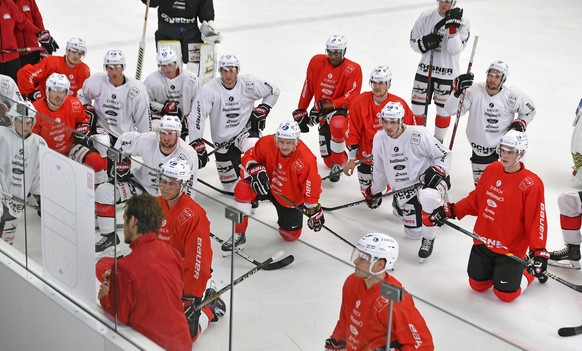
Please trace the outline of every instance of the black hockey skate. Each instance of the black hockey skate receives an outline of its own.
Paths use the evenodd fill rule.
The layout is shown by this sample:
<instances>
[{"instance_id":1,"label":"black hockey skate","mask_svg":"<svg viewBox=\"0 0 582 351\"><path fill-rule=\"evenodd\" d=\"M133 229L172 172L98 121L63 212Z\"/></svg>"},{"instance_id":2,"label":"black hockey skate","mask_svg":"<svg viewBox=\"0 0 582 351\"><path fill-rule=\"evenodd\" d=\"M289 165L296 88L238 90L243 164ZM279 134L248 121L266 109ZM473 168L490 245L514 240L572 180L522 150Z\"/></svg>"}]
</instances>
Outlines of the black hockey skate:
<instances>
[{"instance_id":1,"label":"black hockey skate","mask_svg":"<svg viewBox=\"0 0 582 351\"><path fill-rule=\"evenodd\" d=\"M225 257L231 255L232 251L232 237L222 244L221 248L223 257ZM235 234L235 249L243 249L246 238L246 237L244 233L240 235Z\"/></svg>"},{"instance_id":2,"label":"black hockey skate","mask_svg":"<svg viewBox=\"0 0 582 351\"><path fill-rule=\"evenodd\" d=\"M96 256L100 257L109 256L113 256L115 252L115 246L121 243L117 233L113 232L106 234L102 234L101 238L95 245L95 250ZM118 248L117 253L118 256L122 255L120 250Z\"/></svg>"},{"instance_id":3,"label":"black hockey skate","mask_svg":"<svg viewBox=\"0 0 582 351\"><path fill-rule=\"evenodd\" d=\"M573 269L580 270L581 266L580 262L581 256L580 249L580 245L566 244L566 247L560 250L550 252L550 258L548 262L549 265L557 267Z\"/></svg>"},{"instance_id":4,"label":"black hockey skate","mask_svg":"<svg viewBox=\"0 0 582 351\"><path fill-rule=\"evenodd\" d=\"M429 257L431 256L433 250L434 244L435 239L433 239L429 240L423 237L422 240L421 246L418 253L420 263L421 263Z\"/></svg>"},{"instance_id":5,"label":"black hockey skate","mask_svg":"<svg viewBox=\"0 0 582 351\"><path fill-rule=\"evenodd\" d=\"M338 164L332 164L332 167L330 173L330 177L329 178L330 182L335 183L339 181L340 179L341 172L342 168L342 166ZM333 177L331 174L334 174Z\"/></svg>"},{"instance_id":6,"label":"black hockey skate","mask_svg":"<svg viewBox=\"0 0 582 351\"><path fill-rule=\"evenodd\" d=\"M224 316L226 313L226 305L224 301L219 297L216 297L213 301L209 303L209 305L212 311L214 316L211 322L216 322L218 321L220 317ZM209 287L211 288L206 289L205 294L205 300L216 294L216 290L214 286Z\"/></svg>"}]
</instances>

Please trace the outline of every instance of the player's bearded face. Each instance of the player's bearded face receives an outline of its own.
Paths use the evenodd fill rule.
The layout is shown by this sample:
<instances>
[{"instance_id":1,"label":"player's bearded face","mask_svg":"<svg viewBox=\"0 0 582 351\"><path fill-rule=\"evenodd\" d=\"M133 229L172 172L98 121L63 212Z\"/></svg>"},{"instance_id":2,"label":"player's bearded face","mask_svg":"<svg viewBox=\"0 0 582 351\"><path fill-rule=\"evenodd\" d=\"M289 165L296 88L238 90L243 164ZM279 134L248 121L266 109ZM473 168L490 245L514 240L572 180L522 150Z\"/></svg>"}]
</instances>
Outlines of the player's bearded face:
<instances>
[{"instance_id":1,"label":"player's bearded face","mask_svg":"<svg viewBox=\"0 0 582 351\"><path fill-rule=\"evenodd\" d=\"M333 67L339 66L343 61L343 51L341 50L327 50L327 55L330 62Z\"/></svg>"},{"instance_id":2,"label":"player's bearded face","mask_svg":"<svg viewBox=\"0 0 582 351\"><path fill-rule=\"evenodd\" d=\"M160 130L159 133L159 140L162 147L166 149L172 149L177 145L179 136L177 132L177 131Z\"/></svg>"},{"instance_id":3,"label":"player's bearded face","mask_svg":"<svg viewBox=\"0 0 582 351\"><path fill-rule=\"evenodd\" d=\"M48 102L54 106L55 107L60 107L63 103L67 95L68 91L65 89L58 89L50 88L48 94Z\"/></svg>"},{"instance_id":4,"label":"player's bearded face","mask_svg":"<svg viewBox=\"0 0 582 351\"><path fill-rule=\"evenodd\" d=\"M389 86L384 82L371 82L372 91L373 91L375 97L380 98L384 97L387 94Z\"/></svg>"},{"instance_id":5,"label":"player's bearded face","mask_svg":"<svg viewBox=\"0 0 582 351\"><path fill-rule=\"evenodd\" d=\"M503 74L496 70L490 70L487 75L486 84L487 84L487 88L490 90L498 91L500 89L503 82Z\"/></svg>"}]
</instances>

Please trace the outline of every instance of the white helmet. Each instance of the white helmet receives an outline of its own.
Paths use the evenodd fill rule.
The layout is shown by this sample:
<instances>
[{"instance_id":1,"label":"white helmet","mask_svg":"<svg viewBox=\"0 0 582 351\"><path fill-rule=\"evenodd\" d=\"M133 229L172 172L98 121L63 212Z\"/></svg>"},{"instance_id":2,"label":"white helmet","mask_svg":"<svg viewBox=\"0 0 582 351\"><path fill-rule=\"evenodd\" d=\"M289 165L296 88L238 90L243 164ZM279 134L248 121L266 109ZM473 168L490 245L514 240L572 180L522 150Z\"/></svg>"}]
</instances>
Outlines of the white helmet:
<instances>
[{"instance_id":1,"label":"white helmet","mask_svg":"<svg viewBox=\"0 0 582 351\"><path fill-rule=\"evenodd\" d=\"M516 151L520 153L522 151L526 152L528 147L528 139L527 135L523 132L518 131L514 130L510 130L504 135L503 135L498 146L503 147L503 146L512 148Z\"/></svg>"},{"instance_id":2,"label":"white helmet","mask_svg":"<svg viewBox=\"0 0 582 351\"><path fill-rule=\"evenodd\" d=\"M370 233L365 235L360 239L358 241L352 255L352 261L354 261L357 256L361 252L368 254L370 259L369 273L374 274L379 274L392 269L399 255L399 246L395 239L386 234L378 233ZM386 259L386 264L384 269L378 272L371 272L372 268L379 259Z\"/></svg>"},{"instance_id":3,"label":"white helmet","mask_svg":"<svg viewBox=\"0 0 582 351\"><path fill-rule=\"evenodd\" d=\"M160 177L166 177L174 179L181 181L184 189L187 185L191 177L192 173L191 167L187 161L176 157L174 157L163 163L160 167Z\"/></svg>"},{"instance_id":4,"label":"white helmet","mask_svg":"<svg viewBox=\"0 0 582 351\"><path fill-rule=\"evenodd\" d=\"M503 82L505 82L507 78L509 71L508 65L505 62L498 60L490 64L486 72L488 74L491 69L496 70L503 74Z\"/></svg>"},{"instance_id":5,"label":"white helmet","mask_svg":"<svg viewBox=\"0 0 582 351\"><path fill-rule=\"evenodd\" d=\"M114 49L115 50L109 50L104 57L104 67L107 65L122 65L124 69L125 67L125 57L122 51Z\"/></svg>"},{"instance_id":6,"label":"white helmet","mask_svg":"<svg viewBox=\"0 0 582 351\"><path fill-rule=\"evenodd\" d=\"M66 75L57 73L53 73L47 78L46 83L46 94L48 95L50 90L53 89L66 90L67 95L68 94L70 89L70 82L67 77Z\"/></svg>"},{"instance_id":7,"label":"white helmet","mask_svg":"<svg viewBox=\"0 0 582 351\"><path fill-rule=\"evenodd\" d=\"M84 55L87 53L87 47L85 42L83 39L76 37L72 37L67 43L66 47L66 51L73 50L80 52Z\"/></svg>"},{"instance_id":8,"label":"white helmet","mask_svg":"<svg viewBox=\"0 0 582 351\"><path fill-rule=\"evenodd\" d=\"M33 123L36 123L36 112L33 105L30 101L24 101L22 102L15 102L9 110L7 111L6 116L10 118L13 122L17 118L31 118L33 121Z\"/></svg>"},{"instance_id":9,"label":"white helmet","mask_svg":"<svg viewBox=\"0 0 582 351\"><path fill-rule=\"evenodd\" d=\"M379 83L384 82L388 85L391 81L392 77L392 73L388 66L376 66L372 71L370 75L370 84L373 82Z\"/></svg>"},{"instance_id":10,"label":"white helmet","mask_svg":"<svg viewBox=\"0 0 582 351\"><path fill-rule=\"evenodd\" d=\"M166 48L162 48L158 51L157 58L157 64L161 66L161 65L165 65L173 63L177 63L177 56L176 52L172 49L168 47L164 47Z\"/></svg>"},{"instance_id":11,"label":"white helmet","mask_svg":"<svg viewBox=\"0 0 582 351\"><path fill-rule=\"evenodd\" d=\"M344 55L347 48L347 41L343 35L339 34L335 34L331 36L330 36L326 43L326 50L342 50Z\"/></svg>"},{"instance_id":12,"label":"white helmet","mask_svg":"<svg viewBox=\"0 0 582 351\"><path fill-rule=\"evenodd\" d=\"M164 115L160 120L159 126L158 130L173 130L178 132L178 134L181 133L182 128L182 124L178 116L174 116Z\"/></svg>"},{"instance_id":13,"label":"white helmet","mask_svg":"<svg viewBox=\"0 0 582 351\"><path fill-rule=\"evenodd\" d=\"M235 55L227 54L221 57L219 61L219 69L221 69L227 67L236 67L238 72L239 70L240 72L240 66L238 58Z\"/></svg>"},{"instance_id":14,"label":"white helmet","mask_svg":"<svg viewBox=\"0 0 582 351\"><path fill-rule=\"evenodd\" d=\"M301 131L299 126L296 121L283 121L279 126L275 134L276 138L285 139L292 139L296 140L296 144L298 142Z\"/></svg>"},{"instance_id":15,"label":"white helmet","mask_svg":"<svg viewBox=\"0 0 582 351\"><path fill-rule=\"evenodd\" d=\"M452 4L451 8L455 6L457 1L456 0L452 0ZM439 0L436 0L438 5L439 1Z\"/></svg>"},{"instance_id":16,"label":"white helmet","mask_svg":"<svg viewBox=\"0 0 582 351\"><path fill-rule=\"evenodd\" d=\"M381 119L386 120L393 119L397 119L401 121L403 120L405 113L405 111L403 107L400 102L388 102L383 108L381 112Z\"/></svg>"}]
</instances>

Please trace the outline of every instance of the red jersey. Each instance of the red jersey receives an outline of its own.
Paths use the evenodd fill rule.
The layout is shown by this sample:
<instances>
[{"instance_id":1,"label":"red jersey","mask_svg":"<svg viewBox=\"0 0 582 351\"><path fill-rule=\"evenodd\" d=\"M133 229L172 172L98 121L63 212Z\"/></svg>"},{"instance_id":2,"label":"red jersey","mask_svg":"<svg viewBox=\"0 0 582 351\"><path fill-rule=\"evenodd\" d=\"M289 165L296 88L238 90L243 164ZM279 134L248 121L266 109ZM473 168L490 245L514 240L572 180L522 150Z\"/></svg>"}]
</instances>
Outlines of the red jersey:
<instances>
[{"instance_id":1,"label":"red jersey","mask_svg":"<svg viewBox=\"0 0 582 351\"><path fill-rule=\"evenodd\" d=\"M101 298L100 302L105 312L111 316L116 315L119 322L130 326L162 347L166 350L183 351L190 351L192 347L192 342L182 304L183 274L182 259L177 251L156 238L156 234L152 232L140 236L130 244L131 253L118 260L116 276L114 271L109 280L109 293Z\"/></svg>"},{"instance_id":2,"label":"red jersey","mask_svg":"<svg viewBox=\"0 0 582 351\"><path fill-rule=\"evenodd\" d=\"M211 267L213 252L211 247L210 232L210 223L207 217L205 210L190 197L183 194L173 208L169 208L167 202L160 196L157 198L162 207L165 217L162 223L158 238L163 241L169 244L181 253L184 263L184 294L197 297L203 297L206 285L211 276Z\"/></svg>"},{"instance_id":3,"label":"red jersey","mask_svg":"<svg viewBox=\"0 0 582 351\"><path fill-rule=\"evenodd\" d=\"M389 300L380 294L381 283L375 284L369 290L363 280L351 274L344 283L342 295L342 304L339 319L330 338L346 341L346 351L372 351L386 345L386 334L388 323ZM424 319L416 308L412 297L404 290L402 302L393 304L391 332L391 344L400 344L400 350L404 351L417 350L434 350L432 336ZM395 286L402 287L401 282L387 274L383 281Z\"/></svg>"},{"instance_id":4,"label":"red jersey","mask_svg":"<svg viewBox=\"0 0 582 351\"><path fill-rule=\"evenodd\" d=\"M270 180L270 186L273 193L277 192L283 195L297 205L305 203L308 204L317 204L322 190L321 185L322 181L317 168L316 158L306 145L300 139L295 151L287 157L283 156L276 145L274 135L268 135L259 139L256 144L245 153L242 158L242 164L245 170L249 162L254 162L265 166ZM283 207L292 208L289 204L275 194L274 196Z\"/></svg>"},{"instance_id":5,"label":"red jersey","mask_svg":"<svg viewBox=\"0 0 582 351\"><path fill-rule=\"evenodd\" d=\"M502 254L509 252L519 257L525 257L528 247L532 250L545 247L547 238L547 222L544 195L544 185L540 178L521 164L521 170L513 173L506 173L501 163L497 161L488 166L483 173L475 189L466 197L454 204L455 215L460 219L467 215L477 216L474 232L486 240L488 248L495 252ZM474 244L482 244L481 241L474 240Z\"/></svg>"},{"instance_id":6,"label":"red jersey","mask_svg":"<svg viewBox=\"0 0 582 351\"><path fill-rule=\"evenodd\" d=\"M76 97L78 90L82 88L84 82L90 75L90 69L85 63L80 62L73 68L67 65L65 56L47 56L38 63L34 65L27 64L20 69L17 73L18 86L20 91L23 95L27 95L35 90L39 90L43 98L46 97L46 81L52 73L57 73L66 75L70 83L69 95Z\"/></svg>"},{"instance_id":7,"label":"red jersey","mask_svg":"<svg viewBox=\"0 0 582 351\"><path fill-rule=\"evenodd\" d=\"M372 154L372 144L373 138L377 131L382 129L382 124L380 119L380 115L383 107L389 102L400 102L405 110L405 115L403 121L404 124L411 125L415 124L412 111L406 102L401 98L393 94L389 94L386 100L378 106L374 101L374 96L373 92L369 91L361 94L354 98L349 110L348 117L349 122L348 127L346 143L347 146L358 145L358 154L356 159L360 160ZM369 160L367 164L372 163Z\"/></svg>"},{"instance_id":8,"label":"red jersey","mask_svg":"<svg viewBox=\"0 0 582 351\"><path fill-rule=\"evenodd\" d=\"M15 4L19 7L25 16L41 31L45 29L42 17L35 0L14 0ZM17 28L14 33L18 44L18 48L33 47L39 47L39 43L35 33L27 32L22 31ZM21 56L29 54L29 51L20 53Z\"/></svg>"},{"instance_id":9,"label":"red jersey","mask_svg":"<svg viewBox=\"0 0 582 351\"><path fill-rule=\"evenodd\" d=\"M16 50L19 46L15 34L16 29L31 35L36 35L41 30L30 21L23 13L19 7L15 4L13 0L0 0L0 50L9 50L11 51L6 53L0 52L0 63L16 60L21 56Z\"/></svg>"},{"instance_id":10,"label":"red jersey","mask_svg":"<svg viewBox=\"0 0 582 351\"><path fill-rule=\"evenodd\" d=\"M67 156L74 142L73 131L78 124L89 124L89 119L84 110L82 103L75 97L67 96L62 104L57 111L51 111L48 107L46 99L40 99L34 102L33 105L37 112L37 120L32 132L44 138L49 148Z\"/></svg>"},{"instance_id":11,"label":"red jersey","mask_svg":"<svg viewBox=\"0 0 582 351\"><path fill-rule=\"evenodd\" d=\"M362 78L362 73L360 65L350 60L346 59L337 67L333 67L329 61L327 55L321 54L313 57L309 63L307 70L307 74L297 108L306 110L309 106L311 100L314 98L315 102L325 99L330 100L336 109L342 107L349 109L352 101L356 96L360 94Z\"/></svg>"}]
</instances>

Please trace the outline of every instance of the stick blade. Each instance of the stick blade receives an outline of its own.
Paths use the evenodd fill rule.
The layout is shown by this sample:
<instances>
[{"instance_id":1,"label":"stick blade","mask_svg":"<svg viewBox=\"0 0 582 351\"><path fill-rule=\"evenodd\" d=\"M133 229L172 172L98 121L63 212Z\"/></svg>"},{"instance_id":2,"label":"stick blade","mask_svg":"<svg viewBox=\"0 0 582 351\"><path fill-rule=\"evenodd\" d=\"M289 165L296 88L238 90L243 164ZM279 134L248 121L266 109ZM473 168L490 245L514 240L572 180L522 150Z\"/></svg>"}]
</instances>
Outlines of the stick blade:
<instances>
[{"instance_id":1,"label":"stick blade","mask_svg":"<svg viewBox=\"0 0 582 351\"><path fill-rule=\"evenodd\" d=\"M278 269L283 268L289 265L293 262L294 262L294 255L290 255L281 260L270 263L270 264L263 268L263 270L269 271Z\"/></svg>"},{"instance_id":2,"label":"stick blade","mask_svg":"<svg viewBox=\"0 0 582 351\"><path fill-rule=\"evenodd\" d=\"M564 327L559 329L558 331L558 335L562 337L565 337L574 336L582 333L582 326L577 326L579 327Z\"/></svg>"}]
</instances>

